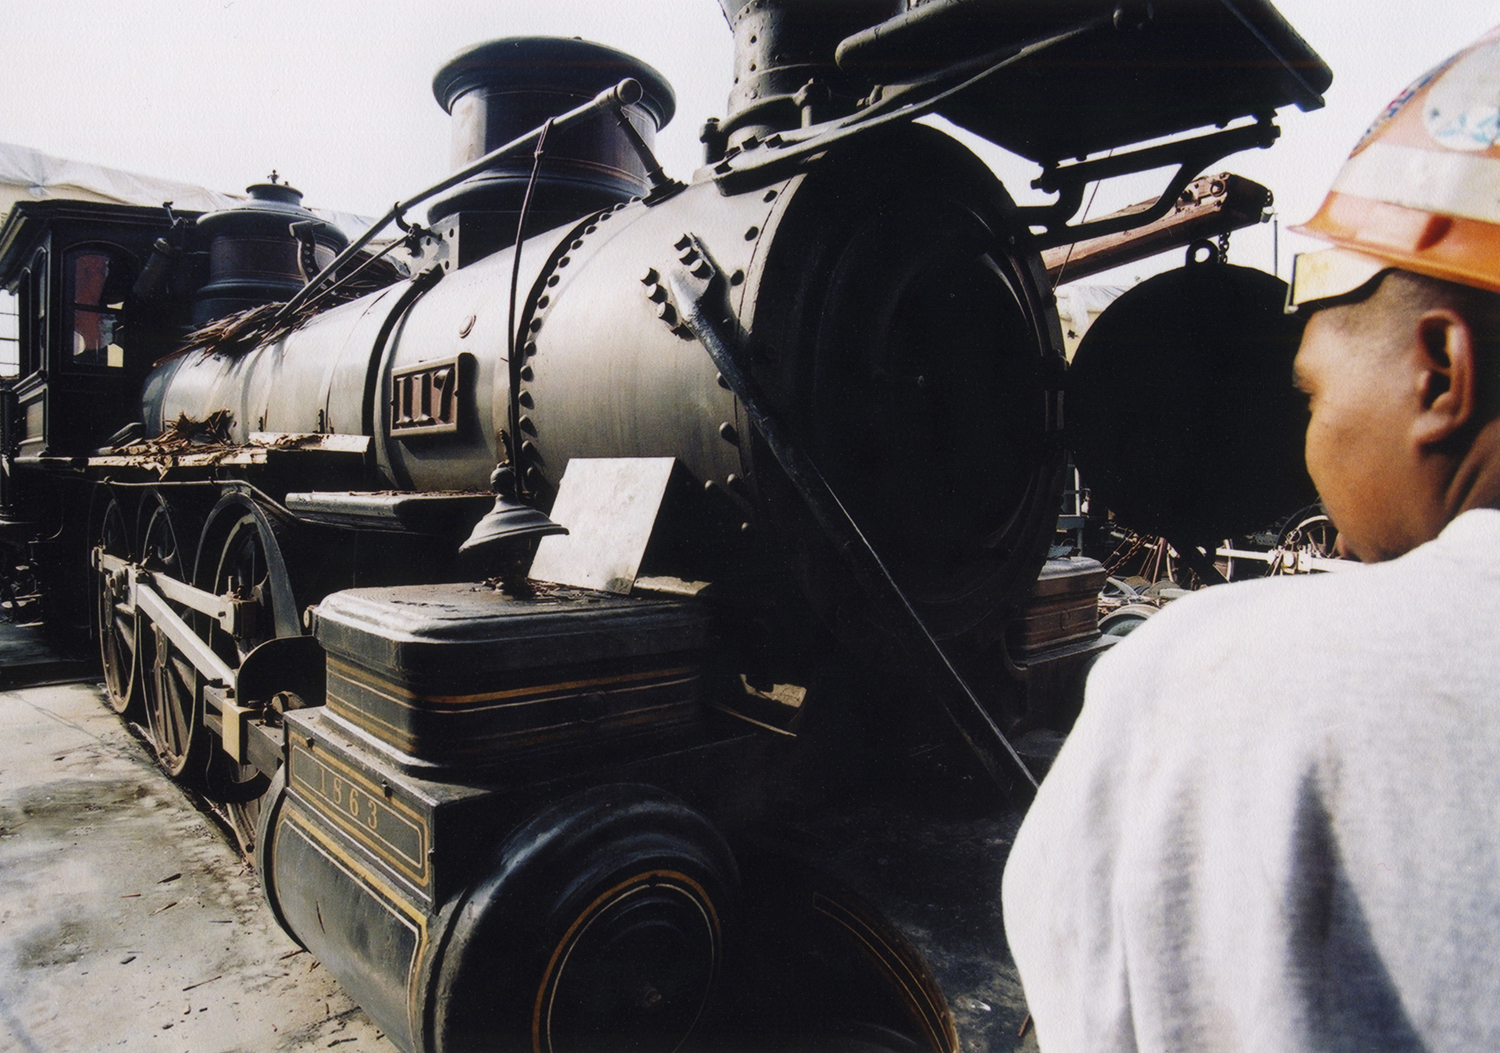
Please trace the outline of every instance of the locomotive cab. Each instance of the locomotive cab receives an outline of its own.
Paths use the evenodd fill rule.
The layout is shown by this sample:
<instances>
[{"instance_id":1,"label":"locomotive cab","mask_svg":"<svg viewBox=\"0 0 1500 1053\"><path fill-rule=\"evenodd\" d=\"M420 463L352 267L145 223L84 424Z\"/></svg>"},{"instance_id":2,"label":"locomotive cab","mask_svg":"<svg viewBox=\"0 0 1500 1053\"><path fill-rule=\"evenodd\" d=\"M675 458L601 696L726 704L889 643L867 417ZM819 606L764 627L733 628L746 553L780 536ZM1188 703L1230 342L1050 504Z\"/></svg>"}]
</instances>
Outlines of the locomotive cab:
<instances>
[{"instance_id":1,"label":"locomotive cab","mask_svg":"<svg viewBox=\"0 0 1500 1053\"><path fill-rule=\"evenodd\" d=\"M157 240L170 229L161 209L75 201L19 203L0 231L0 274L10 278L5 287L17 300L18 372L7 393L7 424L3 446L7 457L23 463L47 463L47 459L88 454L138 416L138 392L154 361L173 350L179 334L170 315L135 294L135 286Z\"/></svg>"},{"instance_id":2,"label":"locomotive cab","mask_svg":"<svg viewBox=\"0 0 1500 1053\"><path fill-rule=\"evenodd\" d=\"M16 305L13 377L0 378L0 582L14 595L35 595L38 582L44 613L54 627L81 634L86 625L88 574L75 560L79 536L91 517L92 486L79 473L88 456L139 420L139 393L154 361L171 352L181 338L171 306L139 297L135 287L153 252L153 244L171 229L163 210L98 202L56 200L17 203L0 230L0 281Z\"/></svg>"}]
</instances>

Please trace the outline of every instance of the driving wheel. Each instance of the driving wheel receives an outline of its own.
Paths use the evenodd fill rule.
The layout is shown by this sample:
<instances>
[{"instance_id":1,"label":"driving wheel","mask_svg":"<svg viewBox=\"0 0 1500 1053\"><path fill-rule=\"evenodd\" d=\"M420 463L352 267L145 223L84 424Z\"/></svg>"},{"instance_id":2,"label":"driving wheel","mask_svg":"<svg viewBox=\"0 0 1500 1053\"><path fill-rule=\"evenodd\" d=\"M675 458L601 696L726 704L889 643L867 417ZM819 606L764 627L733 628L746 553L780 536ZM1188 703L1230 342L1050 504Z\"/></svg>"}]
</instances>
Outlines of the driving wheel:
<instances>
[{"instance_id":1,"label":"driving wheel","mask_svg":"<svg viewBox=\"0 0 1500 1053\"><path fill-rule=\"evenodd\" d=\"M245 495L233 495L221 502L211 530L212 547L206 547L199 560L198 587L233 599L237 609L234 629L230 630L215 621L201 619L201 634L224 662L236 670L255 647L278 636L295 635L299 629L287 568L283 559L285 526ZM220 750L215 750L208 764L206 793L223 805L243 852L251 853L262 800L270 781L252 765L239 763Z\"/></svg>"},{"instance_id":2,"label":"driving wheel","mask_svg":"<svg viewBox=\"0 0 1500 1053\"><path fill-rule=\"evenodd\" d=\"M201 716L201 679L195 667L171 640L164 628L141 619L139 655L142 694L150 739L161 767L172 777L194 783L201 781L207 744ZM197 533L197 517L158 492L153 492L144 508L141 551L146 570L188 581L187 567L191 565L190 548ZM179 605L169 604L175 612L187 619L191 613Z\"/></svg>"}]
</instances>

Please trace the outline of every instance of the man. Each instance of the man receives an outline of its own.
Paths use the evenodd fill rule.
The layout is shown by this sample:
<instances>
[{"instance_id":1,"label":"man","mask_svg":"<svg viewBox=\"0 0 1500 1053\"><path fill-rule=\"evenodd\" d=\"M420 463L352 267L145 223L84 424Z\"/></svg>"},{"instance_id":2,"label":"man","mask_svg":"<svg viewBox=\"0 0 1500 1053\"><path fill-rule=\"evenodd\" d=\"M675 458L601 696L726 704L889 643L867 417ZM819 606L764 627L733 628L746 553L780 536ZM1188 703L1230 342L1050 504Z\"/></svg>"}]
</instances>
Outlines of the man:
<instances>
[{"instance_id":1,"label":"man","mask_svg":"<svg viewBox=\"0 0 1500 1053\"><path fill-rule=\"evenodd\" d=\"M1385 111L1351 156L1319 213L1304 229L1334 246L1298 259L1290 304L1310 315L1294 371L1312 411L1305 444L1308 466L1347 548L1368 564L1342 573L1210 589L1174 604L1102 659L1090 680L1085 707L1018 836L1003 883L1006 928L1044 1051L1478 1050L1500 1048L1500 475L1500 30L1416 82Z\"/></svg>"}]
</instances>

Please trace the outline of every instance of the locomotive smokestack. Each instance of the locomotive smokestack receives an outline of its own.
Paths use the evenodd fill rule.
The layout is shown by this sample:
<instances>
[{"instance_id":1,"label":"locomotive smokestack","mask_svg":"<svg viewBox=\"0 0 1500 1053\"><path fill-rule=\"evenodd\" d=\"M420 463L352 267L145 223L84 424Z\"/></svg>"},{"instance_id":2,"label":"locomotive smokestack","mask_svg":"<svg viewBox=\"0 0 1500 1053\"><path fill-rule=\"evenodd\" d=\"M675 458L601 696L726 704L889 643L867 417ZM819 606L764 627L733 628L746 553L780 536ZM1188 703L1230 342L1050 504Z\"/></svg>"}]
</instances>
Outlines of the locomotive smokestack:
<instances>
[{"instance_id":1,"label":"locomotive smokestack","mask_svg":"<svg viewBox=\"0 0 1500 1053\"><path fill-rule=\"evenodd\" d=\"M627 77L641 83L642 98L624 108L625 115L648 146L675 113L675 95L665 79L654 68L618 50L578 39L526 37L490 41L462 51L439 70L432 85L437 99L452 116L452 166L456 171L556 116L586 102ZM533 194L531 230L549 229L650 191L648 174L638 154L615 120L598 120L549 136L546 158ZM483 238L485 253L503 248L512 239L533 160L529 150L507 159L438 198L429 210L429 223L438 224L462 214L461 258L475 259L474 238Z\"/></svg>"},{"instance_id":2,"label":"locomotive smokestack","mask_svg":"<svg viewBox=\"0 0 1500 1053\"><path fill-rule=\"evenodd\" d=\"M719 0L735 36L734 83L728 102L728 114L720 129L731 147L743 143L746 139L796 127L852 110L868 84L839 72L834 59L836 46L846 37L906 10L906 0Z\"/></svg>"}]
</instances>

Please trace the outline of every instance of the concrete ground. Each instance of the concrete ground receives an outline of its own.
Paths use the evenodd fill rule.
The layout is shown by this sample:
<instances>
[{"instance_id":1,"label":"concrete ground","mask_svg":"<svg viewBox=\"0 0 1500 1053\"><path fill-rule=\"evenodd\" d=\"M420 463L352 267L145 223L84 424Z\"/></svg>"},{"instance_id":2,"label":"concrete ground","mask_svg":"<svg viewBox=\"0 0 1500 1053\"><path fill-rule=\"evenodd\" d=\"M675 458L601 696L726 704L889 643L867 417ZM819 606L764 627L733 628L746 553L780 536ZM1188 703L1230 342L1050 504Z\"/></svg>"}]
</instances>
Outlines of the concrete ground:
<instances>
[{"instance_id":1,"label":"concrete ground","mask_svg":"<svg viewBox=\"0 0 1500 1053\"><path fill-rule=\"evenodd\" d=\"M157 769L144 748L107 707L97 681L0 690L0 1052L55 1053L126 1050L213 1053L343 1049L382 1053L395 1050L332 978L280 931L261 898L254 874L219 827ZM0 663L17 679L17 656L0 641ZM15 640L15 626L0 625L0 638Z\"/></svg>"}]
</instances>

